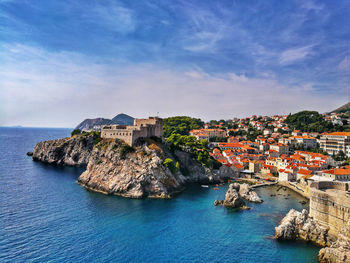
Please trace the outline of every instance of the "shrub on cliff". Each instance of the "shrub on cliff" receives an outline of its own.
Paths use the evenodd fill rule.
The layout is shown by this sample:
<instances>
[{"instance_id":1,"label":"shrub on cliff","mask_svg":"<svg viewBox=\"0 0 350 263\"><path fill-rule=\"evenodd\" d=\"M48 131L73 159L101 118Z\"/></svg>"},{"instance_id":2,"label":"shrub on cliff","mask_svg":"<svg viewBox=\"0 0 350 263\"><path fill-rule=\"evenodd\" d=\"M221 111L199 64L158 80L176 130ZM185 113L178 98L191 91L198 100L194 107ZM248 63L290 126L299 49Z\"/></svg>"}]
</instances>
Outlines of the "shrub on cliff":
<instances>
[{"instance_id":1,"label":"shrub on cliff","mask_svg":"<svg viewBox=\"0 0 350 263\"><path fill-rule=\"evenodd\" d=\"M71 132L71 136L72 136L76 135L81 134L81 130L79 129L75 129Z\"/></svg>"},{"instance_id":2,"label":"shrub on cliff","mask_svg":"<svg viewBox=\"0 0 350 263\"><path fill-rule=\"evenodd\" d=\"M177 163L175 165L174 162L171 158L167 158L163 161L163 165L170 169L171 172L173 173L177 172L180 168L180 166L179 162L175 162Z\"/></svg>"},{"instance_id":3,"label":"shrub on cliff","mask_svg":"<svg viewBox=\"0 0 350 263\"><path fill-rule=\"evenodd\" d=\"M134 148L130 146L125 144L126 145L122 145L120 149L120 153L121 159L125 159L127 155L128 154L134 152L135 150Z\"/></svg>"}]
</instances>

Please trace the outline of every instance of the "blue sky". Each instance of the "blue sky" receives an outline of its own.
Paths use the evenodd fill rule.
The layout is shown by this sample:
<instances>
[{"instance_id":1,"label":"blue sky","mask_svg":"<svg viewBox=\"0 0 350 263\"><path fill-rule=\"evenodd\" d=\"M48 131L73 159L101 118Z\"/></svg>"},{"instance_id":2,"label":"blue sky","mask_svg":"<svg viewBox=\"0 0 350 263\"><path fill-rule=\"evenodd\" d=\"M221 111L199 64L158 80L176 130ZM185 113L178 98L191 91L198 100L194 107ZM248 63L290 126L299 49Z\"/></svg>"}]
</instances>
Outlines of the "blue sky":
<instances>
[{"instance_id":1,"label":"blue sky","mask_svg":"<svg viewBox=\"0 0 350 263\"><path fill-rule=\"evenodd\" d=\"M70 1L0 0L0 88L4 95L0 99L0 125L13 125L73 127L84 118L101 117L110 118L122 111L138 118L158 113L163 117L182 114L208 119L243 117L252 114L285 114L305 109L327 111L350 101L350 4L346 1L313 1L309 0L273 1L157 1L153 0L121 1Z\"/></svg>"}]
</instances>

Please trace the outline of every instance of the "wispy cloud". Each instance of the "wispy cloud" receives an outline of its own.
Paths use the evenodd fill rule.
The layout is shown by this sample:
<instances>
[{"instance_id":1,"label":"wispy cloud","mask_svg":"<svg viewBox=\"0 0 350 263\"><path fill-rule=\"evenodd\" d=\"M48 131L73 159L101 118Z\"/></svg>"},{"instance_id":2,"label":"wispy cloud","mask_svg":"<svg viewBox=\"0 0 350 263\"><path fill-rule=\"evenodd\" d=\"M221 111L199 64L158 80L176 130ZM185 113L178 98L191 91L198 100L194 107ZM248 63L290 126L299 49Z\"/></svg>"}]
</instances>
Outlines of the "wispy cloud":
<instances>
[{"instance_id":1,"label":"wispy cloud","mask_svg":"<svg viewBox=\"0 0 350 263\"><path fill-rule=\"evenodd\" d=\"M306 59L311 53L314 46L315 45L309 45L302 47L289 49L283 52L280 57L279 62L284 65L289 64Z\"/></svg>"},{"instance_id":2,"label":"wispy cloud","mask_svg":"<svg viewBox=\"0 0 350 263\"><path fill-rule=\"evenodd\" d=\"M42 126L68 126L72 127L84 118L101 116L110 117L120 112L125 112L135 116L144 116L153 115L160 111L162 117L181 114L200 117L206 120L210 119L240 117L253 113L267 114L295 112L303 108L325 111L343 102L343 96L333 94L326 97L311 93L309 87L300 89L283 85L272 78L251 78L233 73L215 75L207 73L199 69L184 72L175 70L163 69L159 66L147 64L103 64L95 62L85 56L69 52L56 53L33 47L20 45L2 47L5 52L5 66L0 69L0 83L2 95L0 101L3 114L0 125L11 125L16 124Z\"/></svg>"}]
</instances>

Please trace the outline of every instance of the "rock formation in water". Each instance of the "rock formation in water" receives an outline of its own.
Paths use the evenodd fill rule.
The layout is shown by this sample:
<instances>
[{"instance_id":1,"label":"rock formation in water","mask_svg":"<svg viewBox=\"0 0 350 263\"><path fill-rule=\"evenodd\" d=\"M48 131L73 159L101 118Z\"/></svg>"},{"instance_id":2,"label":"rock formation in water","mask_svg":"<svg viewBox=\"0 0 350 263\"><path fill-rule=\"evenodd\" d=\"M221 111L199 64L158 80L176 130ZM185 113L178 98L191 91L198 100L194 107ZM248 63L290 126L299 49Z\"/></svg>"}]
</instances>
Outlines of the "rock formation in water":
<instances>
[{"instance_id":1,"label":"rock formation in water","mask_svg":"<svg viewBox=\"0 0 350 263\"><path fill-rule=\"evenodd\" d=\"M342 229L338 235L338 237L337 241L333 243L330 247L322 248L318 254L318 258L319 262L326 263L331 263L350 262L350 222L348 222L346 226Z\"/></svg>"},{"instance_id":2,"label":"rock formation in water","mask_svg":"<svg viewBox=\"0 0 350 263\"><path fill-rule=\"evenodd\" d=\"M228 189L225 195L225 200L215 200L214 204L215 206L220 205L222 205L226 207L235 208L247 208L243 199L240 195L239 192L239 184L230 184Z\"/></svg>"},{"instance_id":3,"label":"rock formation in water","mask_svg":"<svg viewBox=\"0 0 350 263\"><path fill-rule=\"evenodd\" d=\"M55 140L44 141L40 142L34 147L33 154L33 160L51 164L60 165L67 165L76 166L87 165L94 145L99 138L98 134L92 133L87 133L89 134L76 135L72 137Z\"/></svg>"},{"instance_id":4,"label":"rock formation in water","mask_svg":"<svg viewBox=\"0 0 350 263\"><path fill-rule=\"evenodd\" d=\"M321 246L329 245L328 234L328 229L320 225L309 216L307 210L303 209L301 213L293 209L291 209L288 213L282 220L279 226L275 228L275 238L279 240L301 240L310 241Z\"/></svg>"},{"instance_id":5,"label":"rock formation in water","mask_svg":"<svg viewBox=\"0 0 350 263\"><path fill-rule=\"evenodd\" d=\"M239 194L246 200L250 202L261 203L264 201L257 195L257 193L250 188L249 184L244 183L239 185Z\"/></svg>"}]
</instances>

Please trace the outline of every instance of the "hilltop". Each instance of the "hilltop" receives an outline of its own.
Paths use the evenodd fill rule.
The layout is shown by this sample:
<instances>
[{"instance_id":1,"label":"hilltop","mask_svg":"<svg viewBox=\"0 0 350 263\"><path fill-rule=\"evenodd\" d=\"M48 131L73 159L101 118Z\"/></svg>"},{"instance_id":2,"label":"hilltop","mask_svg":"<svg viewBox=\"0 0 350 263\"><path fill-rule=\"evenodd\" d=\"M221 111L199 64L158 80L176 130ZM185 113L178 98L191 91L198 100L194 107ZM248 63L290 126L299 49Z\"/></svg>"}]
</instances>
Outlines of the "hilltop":
<instances>
[{"instance_id":1,"label":"hilltop","mask_svg":"<svg viewBox=\"0 0 350 263\"><path fill-rule=\"evenodd\" d=\"M333 113L338 113L350 111L350 102L347 103L340 107L336 109L331 112L331 113L335 112Z\"/></svg>"},{"instance_id":2,"label":"hilltop","mask_svg":"<svg viewBox=\"0 0 350 263\"><path fill-rule=\"evenodd\" d=\"M82 131L87 131L93 129L94 129L95 125L96 127L104 125L114 124L125 125L133 125L133 122L134 118L126 114L122 113L117 115L114 118L110 119L102 118L86 119L79 124L77 125L75 129L78 129Z\"/></svg>"}]
</instances>

